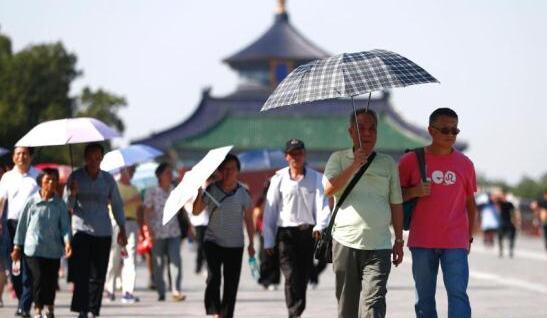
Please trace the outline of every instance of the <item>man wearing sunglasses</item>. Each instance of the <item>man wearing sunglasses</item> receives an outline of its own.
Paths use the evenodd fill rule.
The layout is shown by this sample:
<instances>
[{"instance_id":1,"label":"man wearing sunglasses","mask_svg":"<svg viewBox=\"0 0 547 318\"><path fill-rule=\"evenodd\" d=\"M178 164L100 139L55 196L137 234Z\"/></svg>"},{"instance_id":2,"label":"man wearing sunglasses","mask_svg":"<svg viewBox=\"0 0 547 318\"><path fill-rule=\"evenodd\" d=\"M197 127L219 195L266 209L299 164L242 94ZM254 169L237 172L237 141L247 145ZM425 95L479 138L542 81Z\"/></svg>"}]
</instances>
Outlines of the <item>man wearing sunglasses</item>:
<instances>
[{"instance_id":1,"label":"man wearing sunglasses","mask_svg":"<svg viewBox=\"0 0 547 318\"><path fill-rule=\"evenodd\" d=\"M417 317L437 317L435 295L438 269L440 264L442 268L444 281L448 296L448 317L471 317L471 308L466 290L469 278L468 255L473 240L472 232L476 211L474 195L476 191L476 178L473 164L470 159L453 147L459 132L457 114L450 108L438 108L430 115L428 131L432 139L431 145L425 147L426 174L428 182L422 182L415 153L411 151L402 157L399 163L400 179L404 200L419 198L412 215L408 243L412 256L412 264L417 298L415 309Z\"/></svg>"}]
</instances>

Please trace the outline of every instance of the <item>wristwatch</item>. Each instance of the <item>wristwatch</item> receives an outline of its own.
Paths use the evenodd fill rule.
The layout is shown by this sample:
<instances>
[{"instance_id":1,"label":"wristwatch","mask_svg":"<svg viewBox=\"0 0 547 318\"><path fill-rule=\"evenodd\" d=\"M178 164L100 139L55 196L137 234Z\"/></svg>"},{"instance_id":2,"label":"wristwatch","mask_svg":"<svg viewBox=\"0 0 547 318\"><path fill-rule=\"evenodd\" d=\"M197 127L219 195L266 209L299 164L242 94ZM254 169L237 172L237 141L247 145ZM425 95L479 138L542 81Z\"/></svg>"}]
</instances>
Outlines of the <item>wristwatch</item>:
<instances>
[{"instance_id":1,"label":"wristwatch","mask_svg":"<svg viewBox=\"0 0 547 318\"><path fill-rule=\"evenodd\" d=\"M396 239L395 238L395 243L399 243L404 244L404 240L400 238Z\"/></svg>"}]
</instances>

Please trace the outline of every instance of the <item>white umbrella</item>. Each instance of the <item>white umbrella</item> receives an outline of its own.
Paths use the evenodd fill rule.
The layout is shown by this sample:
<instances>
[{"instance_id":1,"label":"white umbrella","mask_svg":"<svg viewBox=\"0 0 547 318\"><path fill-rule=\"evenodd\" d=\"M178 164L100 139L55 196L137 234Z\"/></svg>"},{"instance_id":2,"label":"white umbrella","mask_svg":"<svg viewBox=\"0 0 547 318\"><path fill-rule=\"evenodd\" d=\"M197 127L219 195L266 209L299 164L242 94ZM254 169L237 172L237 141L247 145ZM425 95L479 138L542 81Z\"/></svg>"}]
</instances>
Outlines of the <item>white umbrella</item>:
<instances>
[{"instance_id":1,"label":"white umbrella","mask_svg":"<svg viewBox=\"0 0 547 318\"><path fill-rule=\"evenodd\" d=\"M48 121L39 124L33 128L14 145L16 146L31 147L50 146L90 142L107 140L120 136L118 132L97 119L84 117L79 118L72 118Z\"/></svg>"},{"instance_id":2,"label":"white umbrella","mask_svg":"<svg viewBox=\"0 0 547 318\"><path fill-rule=\"evenodd\" d=\"M149 161L163 154L163 152L155 148L146 145L140 144L136 144L126 147L122 148L110 151L111 152L106 153L101 163L101 169L107 171L111 172L121 168Z\"/></svg>"},{"instance_id":3,"label":"white umbrella","mask_svg":"<svg viewBox=\"0 0 547 318\"><path fill-rule=\"evenodd\" d=\"M163 209L163 225L167 224L190 199L194 196L196 192L206 181L209 176L211 176L222 162L233 147L233 145L231 145L210 150L203 159L194 166L190 171L186 172L181 181L174 190L170 194Z\"/></svg>"}]
</instances>

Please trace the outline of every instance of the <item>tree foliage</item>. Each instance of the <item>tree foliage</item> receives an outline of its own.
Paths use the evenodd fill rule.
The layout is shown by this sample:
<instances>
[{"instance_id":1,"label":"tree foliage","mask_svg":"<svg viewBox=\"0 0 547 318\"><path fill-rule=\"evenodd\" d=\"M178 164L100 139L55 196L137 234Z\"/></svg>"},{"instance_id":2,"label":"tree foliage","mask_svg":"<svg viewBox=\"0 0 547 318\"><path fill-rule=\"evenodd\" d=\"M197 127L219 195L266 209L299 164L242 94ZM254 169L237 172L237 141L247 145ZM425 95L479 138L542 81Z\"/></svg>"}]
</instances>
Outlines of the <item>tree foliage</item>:
<instances>
[{"instance_id":1,"label":"tree foliage","mask_svg":"<svg viewBox=\"0 0 547 318\"><path fill-rule=\"evenodd\" d=\"M26 133L38 123L49 120L81 116L94 117L123 132L124 124L118 114L119 109L125 106L126 102L124 98L100 89L94 91L87 87L83 88L80 94L76 96L70 96L71 83L81 75L83 71L76 69L77 57L74 53L68 52L61 42L46 44L31 45L16 53L12 51L11 40L7 36L0 34L0 146L10 148ZM37 152L37 161L52 161L62 163L69 163L69 158L68 150L62 151L62 147L45 147Z\"/></svg>"},{"instance_id":2,"label":"tree foliage","mask_svg":"<svg viewBox=\"0 0 547 318\"><path fill-rule=\"evenodd\" d=\"M539 180L534 180L528 177L525 177L512 189L514 194L518 196L533 199L541 198L543 196L543 192L547 189L547 172L541 177L537 179Z\"/></svg>"}]
</instances>

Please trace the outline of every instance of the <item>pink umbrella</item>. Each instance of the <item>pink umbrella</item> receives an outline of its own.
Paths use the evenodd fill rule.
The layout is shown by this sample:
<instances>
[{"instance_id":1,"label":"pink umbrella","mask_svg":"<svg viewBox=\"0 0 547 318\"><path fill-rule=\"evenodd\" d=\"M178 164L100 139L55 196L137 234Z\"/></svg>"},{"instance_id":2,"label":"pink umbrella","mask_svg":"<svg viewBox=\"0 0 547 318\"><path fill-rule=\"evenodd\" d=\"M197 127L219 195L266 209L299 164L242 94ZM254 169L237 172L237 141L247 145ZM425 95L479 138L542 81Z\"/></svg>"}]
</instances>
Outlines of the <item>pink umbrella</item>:
<instances>
[{"instance_id":1,"label":"pink umbrella","mask_svg":"<svg viewBox=\"0 0 547 318\"><path fill-rule=\"evenodd\" d=\"M17 146L30 147L51 146L69 144L83 143L108 140L120 136L118 132L105 124L101 121L93 118L81 117L79 118L72 118L48 121L39 124L33 128L14 145Z\"/></svg>"},{"instance_id":2,"label":"pink umbrella","mask_svg":"<svg viewBox=\"0 0 547 318\"><path fill-rule=\"evenodd\" d=\"M17 147L34 147L51 146L92 142L108 140L120 136L118 132L105 124L101 121L94 118L80 117L47 121L39 124L33 128L14 145ZM72 153L70 150L71 166L73 166L72 161Z\"/></svg>"}]
</instances>

